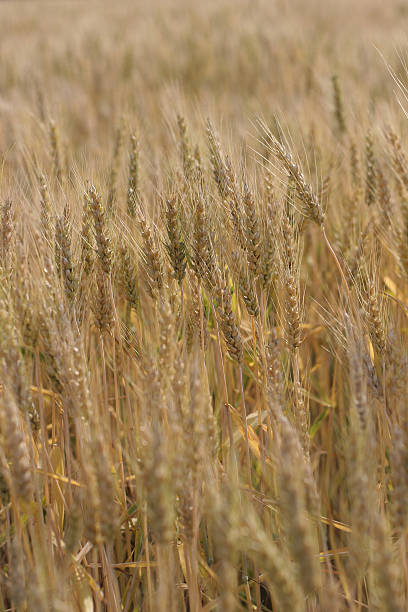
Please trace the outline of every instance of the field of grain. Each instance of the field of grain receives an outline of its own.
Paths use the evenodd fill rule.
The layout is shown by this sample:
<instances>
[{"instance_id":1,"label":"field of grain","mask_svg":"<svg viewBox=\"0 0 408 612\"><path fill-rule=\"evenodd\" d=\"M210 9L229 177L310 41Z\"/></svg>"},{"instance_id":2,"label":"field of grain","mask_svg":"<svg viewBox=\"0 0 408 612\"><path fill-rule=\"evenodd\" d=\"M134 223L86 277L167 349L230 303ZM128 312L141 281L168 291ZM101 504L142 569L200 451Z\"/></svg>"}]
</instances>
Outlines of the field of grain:
<instances>
[{"instance_id":1,"label":"field of grain","mask_svg":"<svg viewBox=\"0 0 408 612\"><path fill-rule=\"evenodd\" d=\"M0 2L0 611L47 612L269 612L404 612L408 607L408 8L403 0L288 0L12 1Z\"/></svg>"}]
</instances>

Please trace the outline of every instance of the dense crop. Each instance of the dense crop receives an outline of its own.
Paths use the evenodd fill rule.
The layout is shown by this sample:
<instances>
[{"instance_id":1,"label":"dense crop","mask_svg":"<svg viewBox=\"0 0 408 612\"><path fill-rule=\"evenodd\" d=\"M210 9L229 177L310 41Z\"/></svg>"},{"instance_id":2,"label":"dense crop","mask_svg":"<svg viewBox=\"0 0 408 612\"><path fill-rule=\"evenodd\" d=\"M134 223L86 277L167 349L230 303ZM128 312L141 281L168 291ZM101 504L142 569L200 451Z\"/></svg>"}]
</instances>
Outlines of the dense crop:
<instances>
[{"instance_id":1,"label":"dense crop","mask_svg":"<svg viewBox=\"0 0 408 612\"><path fill-rule=\"evenodd\" d=\"M401 612L408 607L408 161L405 52L408 15L403 2L225 0L126 2L3 2L0 11L0 610L79 612L233 611L326 612L368 610Z\"/></svg>"}]
</instances>

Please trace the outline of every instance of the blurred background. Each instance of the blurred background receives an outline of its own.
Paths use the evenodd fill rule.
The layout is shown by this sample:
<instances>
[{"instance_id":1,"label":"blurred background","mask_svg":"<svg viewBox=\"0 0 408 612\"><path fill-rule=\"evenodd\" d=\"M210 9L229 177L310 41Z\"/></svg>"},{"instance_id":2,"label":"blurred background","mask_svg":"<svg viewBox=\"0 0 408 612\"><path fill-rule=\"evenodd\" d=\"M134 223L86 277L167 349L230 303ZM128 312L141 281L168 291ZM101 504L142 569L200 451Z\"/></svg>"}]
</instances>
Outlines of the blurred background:
<instances>
[{"instance_id":1,"label":"blurred background","mask_svg":"<svg viewBox=\"0 0 408 612\"><path fill-rule=\"evenodd\" d=\"M0 2L0 145L3 155L21 141L20 127L37 108L37 115L32 117L32 128L37 135L41 121L51 117L69 133L71 151L94 150L95 156L124 113L136 120L147 145L160 135L164 142L168 137L167 122L179 111L192 121L198 122L210 114L228 131L233 124L235 134L246 135L255 116L259 113L268 120L277 113L291 126L302 129L305 135L317 126L330 124L333 109L331 76L335 73L339 77L349 113L365 124L368 120L367 112L383 116L394 112L394 84L386 65L402 82L406 82L405 60L407 43L408 7L406 2L370 0L306 0L207 0L201 3L182 0L154 0L139 2L125 0L118 3L107 2L49 1Z\"/></svg>"}]
</instances>

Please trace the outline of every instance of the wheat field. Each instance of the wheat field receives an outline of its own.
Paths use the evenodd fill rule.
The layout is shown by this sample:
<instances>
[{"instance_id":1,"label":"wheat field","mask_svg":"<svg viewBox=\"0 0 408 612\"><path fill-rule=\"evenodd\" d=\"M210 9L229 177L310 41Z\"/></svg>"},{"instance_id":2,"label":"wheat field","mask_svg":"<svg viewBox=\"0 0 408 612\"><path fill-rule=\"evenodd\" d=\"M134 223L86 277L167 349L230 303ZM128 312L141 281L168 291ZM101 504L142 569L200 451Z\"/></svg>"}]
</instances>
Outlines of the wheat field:
<instances>
[{"instance_id":1,"label":"wheat field","mask_svg":"<svg viewBox=\"0 0 408 612\"><path fill-rule=\"evenodd\" d=\"M62 1L5 0L0 9L0 611L67 612L232 612L242 610L262 612L404 612L408 607L408 8L403 0L238 0Z\"/></svg>"}]
</instances>

